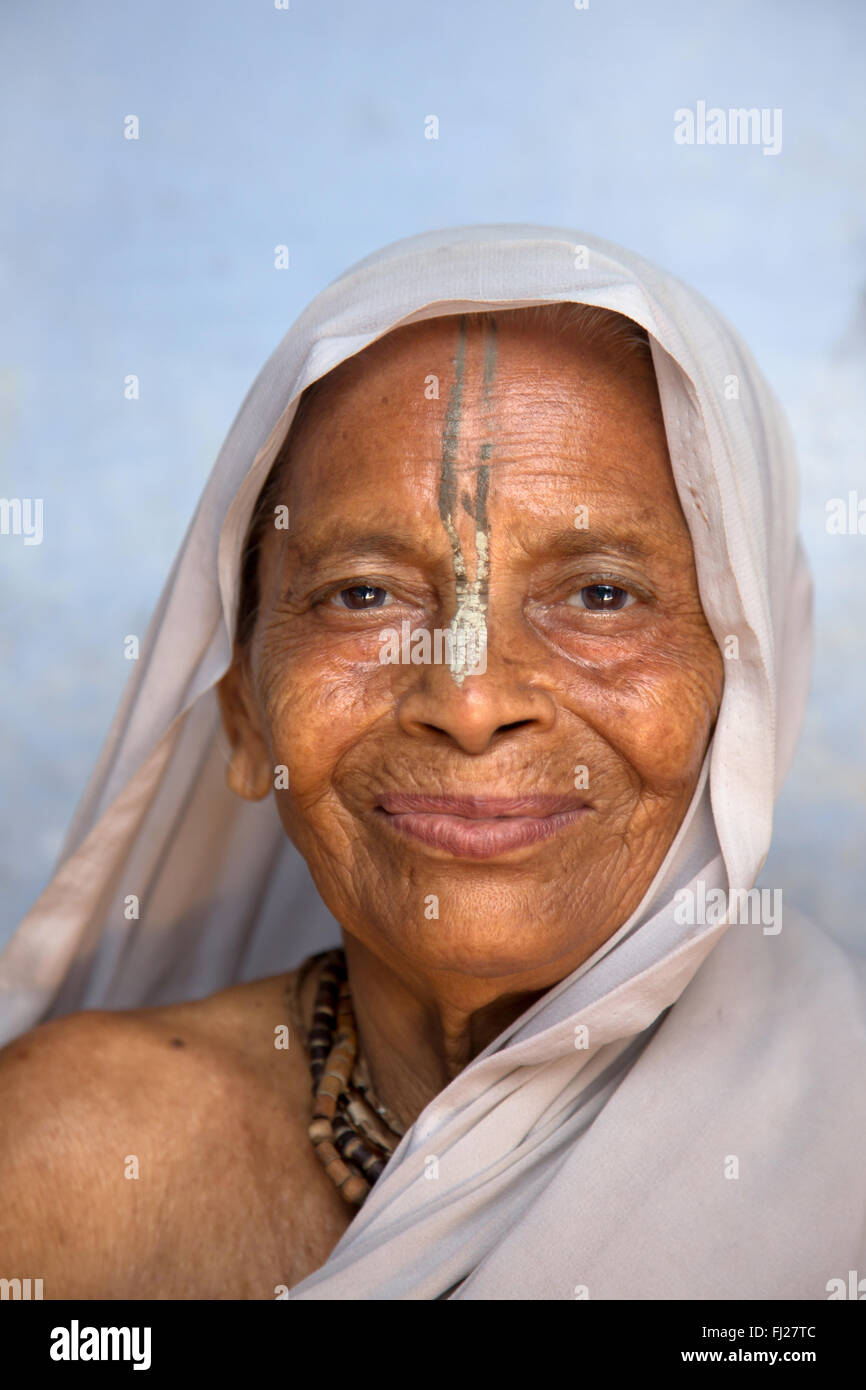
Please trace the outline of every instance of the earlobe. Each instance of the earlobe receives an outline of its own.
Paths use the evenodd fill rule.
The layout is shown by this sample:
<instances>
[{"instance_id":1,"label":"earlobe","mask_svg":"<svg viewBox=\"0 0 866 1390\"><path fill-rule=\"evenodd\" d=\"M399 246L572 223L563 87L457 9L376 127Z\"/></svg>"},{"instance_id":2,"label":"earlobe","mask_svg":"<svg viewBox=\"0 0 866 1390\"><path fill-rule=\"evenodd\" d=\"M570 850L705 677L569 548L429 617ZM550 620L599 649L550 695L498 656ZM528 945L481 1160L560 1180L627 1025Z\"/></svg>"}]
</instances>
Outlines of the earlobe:
<instances>
[{"instance_id":1,"label":"earlobe","mask_svg":"<svg viewBox=\"0 0 866 1390\"><path fill-rule=\"evenodd\" d=\"M226 778L227 784L234 793L246 800L257 801L264 799L268 794L271 788L270 770L260 757L251 757L248 749L239 743L234 749L227 768Z\"/></svg>"},{"instance_id":2,"label":"earlobe","mask_svg":"<svg viewBox=\"0 0 866 1390\"><path fill-rule=\"evenodd\" d=\"M226 776L227 785L238 796L247 800L256 801L264 799L271 789L271 771L267 746L258 728L254 711L250 710L251 699L241 662L236 659L216 687L224 729L231 747Z\"/></svg>"}]
</instances>

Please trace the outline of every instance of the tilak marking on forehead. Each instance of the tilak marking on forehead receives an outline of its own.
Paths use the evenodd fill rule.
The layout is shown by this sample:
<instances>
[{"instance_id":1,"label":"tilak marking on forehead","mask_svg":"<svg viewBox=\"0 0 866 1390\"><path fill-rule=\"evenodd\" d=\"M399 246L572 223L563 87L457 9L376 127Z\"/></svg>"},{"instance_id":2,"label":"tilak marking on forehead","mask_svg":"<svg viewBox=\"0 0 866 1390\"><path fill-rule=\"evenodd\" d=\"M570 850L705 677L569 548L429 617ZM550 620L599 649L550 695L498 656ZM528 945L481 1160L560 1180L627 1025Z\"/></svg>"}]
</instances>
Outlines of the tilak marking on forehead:
<instances>
[{"instance_id":1,"label":"tilak marking on forehead","mask_svg":"<svg viewBox=\"0 0 866 1390\"><path fill-rule=\"evenodd\" d=\"M480 463L476 476L476 493L474 510L476 562L475 578L469 582L464 557L454 522L457 500L456 460L462 411L465 372L466 318L461 315L455 366L455 380L450 392L443 431L439 502L439 511L451 545L457 595L457 610L450 624L451 640L450 670L458 686L477 664L485 665L481 658L486 654L489 553L489 525L487 515L487 502L489 487L489 461L492 451L492 439L483 440L479 450ZM482 409L490 433L491 396L496 364L496 324L492 318L487 321L485 334L482 393ZM468 515L473 515L472 500L465 491L460 500Z\"/></svg>"},{"instance_id":2,"label":"tilak marking on forehead","mask_svg":"<svg viewBox=\"0 0 866 1390\"><path fill-rule=\"evenodd\" d=\"M455 555L455 573L458 554L462 566L462 556L452 520L456 505L456 473L455 468L462 404L465 366L466 330L465 316L461 316L460 320L455 367L455 381L450 390L443 431L439 496L439 509L441 518L448 532Z\"/></svg>"}]
</instances>

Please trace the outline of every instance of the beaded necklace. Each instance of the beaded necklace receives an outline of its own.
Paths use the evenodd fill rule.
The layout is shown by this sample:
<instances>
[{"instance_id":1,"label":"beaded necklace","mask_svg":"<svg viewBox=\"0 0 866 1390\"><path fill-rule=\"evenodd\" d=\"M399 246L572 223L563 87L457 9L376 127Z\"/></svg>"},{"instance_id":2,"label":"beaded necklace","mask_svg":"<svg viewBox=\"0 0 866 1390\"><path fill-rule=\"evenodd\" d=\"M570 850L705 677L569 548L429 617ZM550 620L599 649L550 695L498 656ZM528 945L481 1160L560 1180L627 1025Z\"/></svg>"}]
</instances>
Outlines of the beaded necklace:
<instances>
[{"instance_id":1,"label":"beaded necklace","mask_svg":"<svg viewBox=\"0 0 866 1390\"><path fill-rule=\"evenodd\" d=\"M313 1111L308 1133L323 1167L346 1201L360 1207L405 1132L396 1117L375 1097L364 1058L359 1056L357 1034L344 953L341 947L311 957L292 975L288 999L292 1021L308 1052L313 1086ZM320 968L311 1029L305 1033L300 1003L300 988L310 969Z\"/></svg>"}]
</instances>

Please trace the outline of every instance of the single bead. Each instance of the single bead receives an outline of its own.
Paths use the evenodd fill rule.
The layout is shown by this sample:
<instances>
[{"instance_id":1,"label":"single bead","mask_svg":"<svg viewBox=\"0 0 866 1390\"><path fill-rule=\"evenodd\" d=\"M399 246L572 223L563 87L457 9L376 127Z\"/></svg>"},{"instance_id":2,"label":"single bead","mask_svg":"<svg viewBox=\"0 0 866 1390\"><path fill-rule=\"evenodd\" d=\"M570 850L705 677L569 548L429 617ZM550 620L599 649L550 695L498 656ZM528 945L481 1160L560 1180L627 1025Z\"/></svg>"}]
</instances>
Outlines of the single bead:
<instances>
[{"instance_id":1,"label":"single bead","mask_svg":"<svg viewBox=\"0 0 866 1390\"><path fill-rule=\"evenodd\" d=\"M368 1183L361 1178L350 1176L340 1187L341 1194L346 1201L354 1205L362 1205L370 1189Z\"/></svg>"}]
</instances>

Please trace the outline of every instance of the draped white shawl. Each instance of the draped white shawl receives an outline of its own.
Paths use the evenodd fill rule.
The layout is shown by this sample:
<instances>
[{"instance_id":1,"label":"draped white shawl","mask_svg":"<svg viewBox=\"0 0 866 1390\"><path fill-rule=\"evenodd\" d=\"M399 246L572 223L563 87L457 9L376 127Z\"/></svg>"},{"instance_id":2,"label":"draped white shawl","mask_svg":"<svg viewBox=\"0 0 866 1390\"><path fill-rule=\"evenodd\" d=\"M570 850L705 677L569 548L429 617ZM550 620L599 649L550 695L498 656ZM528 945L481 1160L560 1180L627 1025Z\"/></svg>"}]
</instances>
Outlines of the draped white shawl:
<instances>
[{"instance_id":1,"label":"draped white shawl","mask_svg":"<svg viewBox=\"0 0 866 1390\"><path fill-rule=\"evenodd\" d=\"M699 787L672 849L638 910L590 960L533 1005L423 1111L327 1263L290 1293L294 1298L826 1298L829 1280L866 1273L864 976L862 964L784 906L782 928L718 921L678 924L674 893L751 888L768 852L774 800L800 732L811 658L811 588L797 533L797 480L788 433L766 385L737 335L700 297L632 253L570 230L494 224L408 237L357 264L313 300L262 369L229 432L159 602L120 707L49 884L0 957L3 1039L47 1018L89 1007L119 1008L176 1001L285 969L340 937L270 804L241 802L224 785L226 752L213 688L230 661L242 540L253 505L306 385L399 324L445 313L567 300L616 309L650 333L674 476L691 535L704 611L721 648L735 636L738 655L726 661L722 707ZM129 896L138 898L140 916L128 919ZM589 1046L574 1045L584 1024Z\"/></svg>"}]
</instances>

